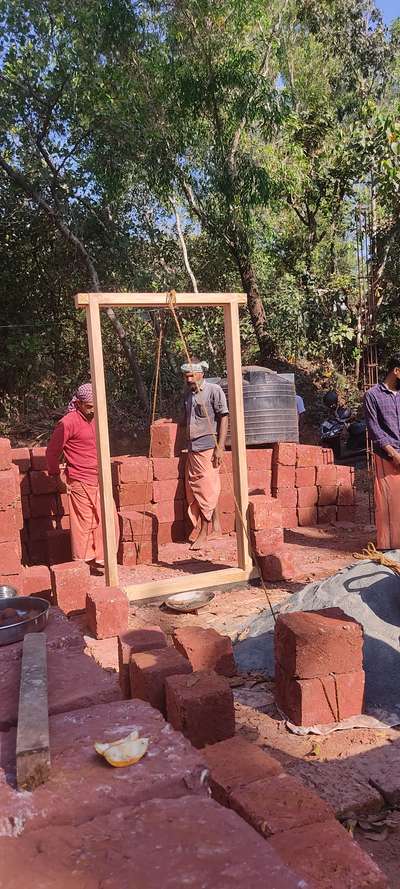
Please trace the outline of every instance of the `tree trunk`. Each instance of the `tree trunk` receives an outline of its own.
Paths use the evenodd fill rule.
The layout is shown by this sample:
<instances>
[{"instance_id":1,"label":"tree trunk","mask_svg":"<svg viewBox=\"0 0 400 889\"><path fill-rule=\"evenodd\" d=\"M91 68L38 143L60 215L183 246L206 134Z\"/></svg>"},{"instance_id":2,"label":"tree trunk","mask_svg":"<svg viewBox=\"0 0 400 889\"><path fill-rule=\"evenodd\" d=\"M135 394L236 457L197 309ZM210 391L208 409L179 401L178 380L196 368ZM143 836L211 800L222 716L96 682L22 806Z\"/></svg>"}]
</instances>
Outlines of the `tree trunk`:
<instances>
[{"instance_id":1,"label":"tree trunk","mask_svg":"<svg viewBox=\"0 0 400 889\"><path fill-rule=\"evenodd\" d=\"M22 190L44 210L67 243L72 243L81 257L88 271L92 284L93 291L98 293L101 289L96 267L88 251L80 238L76 236L60 216L58 212L50 205L40 192L34 188L26 177L7 163L4 158L0 157L0 166L6 173L10 180ZM125 355L132 370L140 402L145 411L149 412L149 402L146 388L144 384L139 364L127 337L123 325L118 319L113 309L109 308L106 313L113 327L122 346Z\"/></svg>"},{"instance_id":2,"label":"tree trunk","mask_svg":"<svg viewBox=\"0 0 400 889\"><path fill-rule=\"evenodd\" d=\"M142 406L147 413L149 412L149 404L147 391L142 376L139 364L133 351L131 344L128 339L124 328L112 308L107 308L106 313L116 333L132 371L139 400Z\"/></svg>"},{"instance_id":3,"label":"tree trunk","mask_svg":"<svg viewBox=\"0 0 400 889\"><path fill-rule=\"evenodd\" d=\"M265 310L257 284L255 272L250 259L247 255L244 257L234 253L240 274L243 288L247 295L248 308L260 351L261 359L264 361L275 355L276 349L275 344L268 331L268 325Z\"/></svg>"}]
</instances>

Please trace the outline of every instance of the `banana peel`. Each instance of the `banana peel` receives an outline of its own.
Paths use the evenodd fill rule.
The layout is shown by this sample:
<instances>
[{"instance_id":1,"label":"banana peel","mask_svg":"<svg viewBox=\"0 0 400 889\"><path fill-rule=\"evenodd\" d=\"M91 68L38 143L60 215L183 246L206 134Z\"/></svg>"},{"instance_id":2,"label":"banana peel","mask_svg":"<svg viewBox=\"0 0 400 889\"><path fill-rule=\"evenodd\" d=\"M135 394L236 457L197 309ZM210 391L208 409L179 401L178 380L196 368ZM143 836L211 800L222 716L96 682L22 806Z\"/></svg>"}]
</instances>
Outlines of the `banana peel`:
<instances>
[{"instance_id":1,"label":"banana peel","mask_svg":"<svg viewBox=\"0 0 400 889\"><path fill-rule=\"evenodd\" d=\"M138 730L134 730L125 738L115 741L111 743L95 742L94 746L97 753L104 758L112 766L117 768L126 767L136 763L146 754L149 744L149 738L140 738Z\"/></svg>"}]
</instances>

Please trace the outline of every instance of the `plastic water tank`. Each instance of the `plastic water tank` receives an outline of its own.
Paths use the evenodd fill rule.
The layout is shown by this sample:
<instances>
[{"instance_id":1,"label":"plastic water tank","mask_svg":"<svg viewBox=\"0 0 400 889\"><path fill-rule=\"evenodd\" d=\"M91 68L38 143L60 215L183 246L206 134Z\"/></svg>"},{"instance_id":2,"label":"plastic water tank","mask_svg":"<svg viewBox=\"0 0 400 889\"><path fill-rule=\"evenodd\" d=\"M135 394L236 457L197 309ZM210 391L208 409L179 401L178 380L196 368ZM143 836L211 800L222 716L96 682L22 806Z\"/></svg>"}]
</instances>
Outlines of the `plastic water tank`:
<instances>
[{"instance_id":1,"label":"plastic water tank","mask_svg":"<svg viewBox=\"0 0 400 889\"><path fill-rule=\"evenodd\" d=\"M296 394L293 374L279 374L266 368L257 366L247 366L242 369L243 379L244 416L245 422L246 445L255 445L268 444L282 441L291 442L298 442L299 438ZM226 379L219 381L228 398L228 385ZM228 445L230 440L228 436Z\"/></svg>"}]
</instances>

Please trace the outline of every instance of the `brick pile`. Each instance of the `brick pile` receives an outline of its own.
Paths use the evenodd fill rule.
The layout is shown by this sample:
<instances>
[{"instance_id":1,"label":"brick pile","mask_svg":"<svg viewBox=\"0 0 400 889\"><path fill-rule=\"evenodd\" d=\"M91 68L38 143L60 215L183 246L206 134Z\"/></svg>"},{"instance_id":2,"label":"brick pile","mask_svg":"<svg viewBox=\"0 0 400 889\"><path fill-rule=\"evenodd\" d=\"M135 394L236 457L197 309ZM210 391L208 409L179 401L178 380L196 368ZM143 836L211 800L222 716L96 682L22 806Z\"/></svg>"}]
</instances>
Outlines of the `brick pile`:
<instances>
[{"instance_id":1,"label":"brick pile","mask_svg":"<svg viewBox=\"0 0 400 889\"><path fill-rule=\"evenodd\" d=\"M272 495L280 500L283 510L283 524L285 528L333 523L337 521L355 522L355 473L352 467L334 465L332 449L315 446L281 443L274 446L272 481Z\"/></svg>"},{"instance_id":2,"label":"brick pile","mask_svg":"<svg viewBox=\"0 0 400 889\"><path fill-rule=\"evenodd\" d=\"M331 806L294 777L285 773L278 761L234 732L232 693L227 679L211 670L193 672L189 660L167 646L165 637L159 627L143 627L120 634L120 664L124 683L129 677L129 661L147 653L147 664L161 664L160 655L164 652L163 671L147 670L146 691L165 690L169 723L147 701L122 699L115 675L100 668L83 650L83 640L76 626L56 608L51 608L47 630L47 649L52 770L48 782L23 795L15 790L15 744L22 643L17 643L1 653L0 737L2 754L0 766L0 850L4 886L19 886L27 882L49 889L56 884L76 889L97 884L114 889L131 886L133 871L137 885L158 889L162 873L164 885L175 886L177 882L214 889L226 889L233 884L263 889L266 878L277 889L318 886L323 889L387 889L388 882L376 865L335 819ZM138 762L121 770L109 767L93 752L94 741L113 742L135 730L149 740L149 753ZM206 640L205 653L221 651L212 638ZM179 664L178 674L168 671L167 651L171 664ZM101 600L94 602L101 623ZM201 754L193 748L206 745ZM182 731L173 730L174 720ZM197 646L189 645L188 654Z\"/></svg>"},{"instance_id":3,"label":"brick pile","mask_svg":"<svg viewBox=\"0 0 400 889\"><path fill-rule=\"evenodd\" d=\"M227 676L233 675L235 668L231 641L215 631L194 627L177 630L173 638L174 646L167 646L167 639L159 627L144 627L140 630L129 631L120 635L118 641L120 684L123 695L145 701L166 716L173 728L182 732L195 747L203 747L225 739L233 735L235 730L235 720L233 694Z\"/></svg>"},{"instance_id":4,"label":"brick pile","mask_svg":"<svg viewBox=\"0 0 400 889\"><path fill-rule=\"evenodd\" d=\"M276 850L283 860L301 879L298 884L323 889L387 889L387 879L375 864L335 819L331 806L301 782L284 772L279 762L255 744L238 735L205 748L204 753L210 772L210 786L213 798L222 805L235 812L250 825Z\"/></svg>"},{"instance_id":5,"label":"brick pile","mask_svg":"<svg viewBox=\"0 0 400 889\"><path fill-rule=\"evenodd\" d=\"M275 690L277 705L293 724L305 726L334 723L362 713L364 696L365 676L362 666L363 652L363 630L361 625L338 608L330 608L317 611L291 613L279 615L275 627L274 641L275 645Z\"/></svg>"},{"instance_id":6,"label":"brick pile","mask_svg":"<svg viewBox=\"0 0 400 889\"><path fill-rule=\"evenodd\" d=\"M22 541L24 562L33 565L50 565L70 561L72 557L70 544L68 499L64 482L50 477L47 470L46 447L38 448L17 448L12 450L12 462L19 472L19 485L23 516Z\"/></svg>"},{"instance_id":7,"label":"brick pile","mask_svg":"<svg viewBox=\"0 0 400 889\"><path fill-rule=\"evenodd\" d=\"M274 446L247 449L247 459L250 502L249 521L252 547L261 563L264 576L269 580L292 579L294 569L289 551L283 542L283 529L342 521L353 522L355 518L354 471L351 467L334 465L332 451L328 448L280 442ZM156 563L160 546L187 539L189 528L185 495L184 470L185 463L183 429L171 421L159 420L152 427L153 456L150 461L144 456L123 456L111 459L114 497L119 514L121 534L118 563L132 569L139 563ZM44 447L11 449L8 442L7 458L3 458L4 469L0 470L0 503L7 503L1 510L15 511L9 523L4 514L0 535L12 535L0 542L10 544L14 538L19 548L22 544L22 564L39 567L66 563L72 559L69 527L68 500L64 484L49 477ZM236 523L231 452L225 452L221 478L220 514L223 534L234 534ZM21 564L11 560L9 573L20 585ZM34 587L40 580L31 575L26 587ZM19 487L15 493L15 474L19 472ZM16 537L12 530L15 520L19 526ZM48 575L45 589L51 588Z\"/></svg>"},{"instance_id":8,"label":"brick pile","mask_svg":"<svg viewBox=\"0 0 400 889\"><path fill-rule=\"evenodd\" d=\"M0 442L0 583L9 585L21 592L22 579L21 558L21 539L20 535L23 523L22 508L18 482L18 469L12 464L12 452L10 441L1 437Z\"/></svg>"}]
</instances>

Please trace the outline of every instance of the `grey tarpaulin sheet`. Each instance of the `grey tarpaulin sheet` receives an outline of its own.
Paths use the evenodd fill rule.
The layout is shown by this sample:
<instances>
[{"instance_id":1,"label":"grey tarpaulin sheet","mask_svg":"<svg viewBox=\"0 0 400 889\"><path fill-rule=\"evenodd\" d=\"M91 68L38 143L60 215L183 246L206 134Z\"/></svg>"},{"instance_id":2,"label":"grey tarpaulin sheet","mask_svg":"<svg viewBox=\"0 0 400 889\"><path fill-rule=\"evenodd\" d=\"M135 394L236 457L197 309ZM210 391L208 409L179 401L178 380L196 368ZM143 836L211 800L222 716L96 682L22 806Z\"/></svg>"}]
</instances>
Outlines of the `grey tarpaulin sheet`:
<instances>
[{"instance_id":1,"label":"grey tarpaulin sheet","mask_svg":"<svg viewBox=\"0 0 400 889\"><path fill-rule=\"evenodd\" d=\"M366 674L366 707L369 712L379 711L379 719L390 714L393 722L393 714L400 716L400 577L391 570L370 561L359 561L321 582L315 582L306 586L275 612L280 613L338 607L361 623L364 629L364 667ZM250 619L235 644L235 657L238 668L244 671L253 670L265 671L270 675L274 674L273 634L274 623L270 610L266 609L254 619ZM386 553L390 557L400 561L400 549Z\"/></svg>"}]
</instances>

